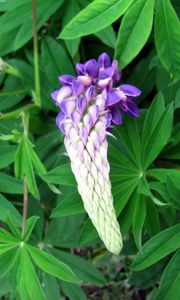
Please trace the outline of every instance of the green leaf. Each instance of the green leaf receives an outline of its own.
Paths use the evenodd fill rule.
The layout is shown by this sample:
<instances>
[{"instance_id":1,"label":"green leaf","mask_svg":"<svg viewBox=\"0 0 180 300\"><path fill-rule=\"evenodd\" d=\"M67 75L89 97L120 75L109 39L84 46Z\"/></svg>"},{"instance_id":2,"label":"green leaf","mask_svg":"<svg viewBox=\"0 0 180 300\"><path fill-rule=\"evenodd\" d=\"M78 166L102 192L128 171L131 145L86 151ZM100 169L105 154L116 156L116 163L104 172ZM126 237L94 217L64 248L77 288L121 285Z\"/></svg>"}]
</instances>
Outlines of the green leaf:
<instances>
[{"instance_id":1,"label":"green leaf","mask_svg":"<svg viewBox=\"0 0 180 300\"><path fill-rule=\"evenodd\" d=\"M52 170L46 174L42 174L40 175L43 180L49 183L59 184L60 185L75 186L77 185L75 179L75 178L71 170L70 165L71 164L64 164Z\"/></svg>"},{"instance_id":2,"label":"green leaf","mask_svg":"<svg viewBox=\"0 0 180 300\"><path fill-rule=\"evenodd\" d=\"M80 287L76 285L71 283L61 282L60 285L63 292L70 300L87 300L87 298L84 292Z\"/></svg>"},{"instance_id":3,"label":"green leaf","mask_svg":"<svg viewBox=\"0 0 180 300\"><path fill-rule=\"evenodd\" d=\"M21 248L20 254L21 256L20 263L18 273L18 281L17 279L18 285L18 289L20 296L21 294L21 299L26 300L36 299L41 300L46 300L46 298L43 291L38 278L35 272L34 267L32 263L28 253L26 249L26 245Z\"/></svg>"},{"instance_id":4,"label":"green leaf","mask_svg":"<svg viewBox=\"0 0 180 300\"><path fill-rule=\"evenodd\" d=\"M42 281L42 287L45 294L47 300L58 300L62 299L61 297L59 285L59 282L57 282L56 278L53 277L42 271L39 275L40 281L41 283Z\"/></svg>"},{"instance_id":5,"label":"green leaf","mask_svg":"<svg viewBox=\"0 0 180 300\"><path fill-rule=\"evenodd\" d=\"M152 102L146 114L146 115L143 128L142 137L142 148L144 149L147 145L148 141L147 136L148 138L149 134L152 134L156 126L165 110L165 106L163 94L160 91L155 97Z\"/></svg>"},{"instance_id":6,"label":"green leaf","mask_svg":"<svg viewBox=\"0 0 180 300\"><path fill-rule=\"evenodd\" d=\"M90 263L82 258L78 256L62 251L54 249L52 249L52 253L57 256L57 257L63 261L68 264L81 280L97 285L101 285L100 286L104 285L106 281L102 273L95 268L95 266Z\"/></svg>"},{"instance_id":7,"label":"green leaf","mask_svg":"<svg viewBox=\"0 0 180 300\"><path fill-rule=\"evenodd\" d=\"M119 60L120 68L122 69L130 63L133 59L138 54L145 44L151 32L152 28L153 20L154 0L139 0L134 3L127 12L123 18L119 31L117 41L115 52L115 58ZM146 24L146 26L143 25Z\"/></svg>"},{"instance_id":8,"label":"green leaf","mask_svg":"<svg viewBox=\"0 0 180 300\"><path fill-rule=\"evenodd\" d=\"M142 230L146 215L146 199L144 196L136 194L136 199L133 200L137 201L135 203L135 207L133 217L133 234L136 245L139 251L142 253Z\"/></svg>"},{"instance_id":9,"label":"green leaf","mask_svg":"<svg viewBox=\"0 0 180 300\"><path fill-rule=\"evenodd\" d=\"M76 15L81 11L81 9L80 5L78 1L70 0L68 0L67 6L68 4L68 9L64 12L62 24L62 28L64 28L75 16ZM78 50L80 42L80 38L76 38L78 39L69 40L65 40L65 43L71 57L74 57Z\"/></svg>"},{"instance_id":10,"label":"green leaf","mask_svg":"<svg viewBox=\"0 0 180 300\"><path fill-rule=\"evenodd\" d=\"M29 218L28 219L26 222L25 226L24 241L28 241L34 228L34 227L39 219L41 217L37 216L33 216Z\"/></svg>"},{"instance_id":11,"label":"green leaf","mask_svg":"<svg viewBox=\"0 0 180 300\"><path fill-rule=\"evenodd\" d=\"M110 0L112 1L104 0L96 0L91 3L83 10L77 15L73 19L68 25L64 28L59 37L65 39L72 39L86 35L94 33L108 26L122 15L125 14L124 13L133 1L134 0Z\"/></svg>"},{"instance_id":12,"label":"green leaf","mask_svg":"<svg viewBox=\"0 0 180 300\"><path fill-rule=\"evenodd\" d=\"M17 247L19 245L17 243L13 242L10 241L10 244L0 244L0 256L1 256L13 249ZM0 236L1 238L1 234Z\"/></svg>"},{"instance_id":13,"label":"green leaf","mask_svg":"<svg viewBox=\"0 0 180 300\"><path fill-rule=\"evenodd\" d=\"M75 190L74 192L69 195L65 196L63 200L59 202L59 204L54 208L52 212L51 217L55 218L65 216L76 214L78 214L82 212L84 212L84 208L82 200L80 194Z\"/></svg>"},{"instance_id":14,"label":"green leaf","mask_svg":"<svg viewBox=\"0 0 180 300\"><path fill-rule=\"evenodd\" d=\"M95 33L95 36L99 38L104 44L114 49L116 42L116 36L112 26L111 25Z\"/></svg>"},{"instance_id":15,"label":"green leaf","mask_svg":"<svg viewBox=\"0 0 180 300\"><path fill-rule=\"evenodd\" d=\"M53 86L55 81L58 83L57 79L60 75L65 74L74 74L74 68L71 61L68 56L63 46L58 42L52 38L47 36L47 37L43 39L42 44L42 51L41 62L45 73L51 82ZM58 61L57 57L61 57Z\"/></svg>"},{"instance_id":16,"label":"green leaf","mask_svg":"<svg viewBox=\"0 0 180 300\"><path fill-rule=\"evenodd\" d=\"M58 278L65 281L74 282L79 282L79 280L70 268L65 264L61 262L51 255L46 252L40 250L29 245L28 246L28 250L31 256L34 261L41 269L49 274Z\"/></svg>"},{"instance_id":17,"label":"green leaf","mask_svg":"<svg viewBox=\"0 0 180 300\"><path fill-rule=\"evenodd\" d=\"M153 300L168 300L179 299L180 293L180 284L179 286L180 278L180 268L179 270L180 262L180 250L178 250L169 263L166 268L162 276L162 277L159 288L157 292L153 298Z\"/></svg>"},{"instance_id":18,"label":"green leaf","mask_svg":"<svg viewBox=\"0 0 180 300\"><path fill-rule=\"evenodd\" d=\"M165 68L169 73L172 79L177 80L180 76L180 23L175 11L169 0L163 1L165 0L158 0L155 18L155 43L159 58L161 62Z\"/></svg>"},{"instance_id":19,"label":"green leaf","mask_svg":"<svg viewBox=\"0 0 180 300\"><path fill-rule=\"evenodd\" d=\"M173 206L178 210L180 210L180 193L179 180L174 180L176 179L172 180L173 179L169 176L167 176L167 189L169 193L171 201L170 199L170 201L172 205Z\"/></svg>"},{"instance_id":20,"label":"green leaf","mask_svg":"<svg viewBox=\"0 0 180 300\"><path fill-rule=\"evenodd\" d=\"M22 183L21 181L13 177L3 173L0 173L0 192L11 194L23 194L23 190Z\"/></svg>"},{"instance_id":21,"label":"green leaf","mask_svg":"<svg viewBox=\"0 0 180 300\"><path fill-rule=\"evenodd\" d=\"M9 144L4 142L0 142L0 169L4 168L10 165L14 160L14 158L16 150L16 146L9 145Z\"/></svg>"},{"instance_id":22,"label":"green leaf","mask_svg":"<svg viewBox=\"0 0 180 300\"><path fill-rule=\"evenodd\" d=\"M82 229L80 234L79 243L80 247L82 247L86 245L86 246L90 244L89 243L95 240L99 237L97 232L90 219L88 218Z\"/></svg>"},{"instance_id":23,"label":"green leaf","mask_svg":"<svg viewBox=\"0 0 180 300\"><path fill-rule=\"evenodd\" d=\"M4 84L3 88L1 89L0 98L0 110L1 112L5 112L8 111L14 107L25 98L26 94L26 92L24 88L23 89L22 84L19 78L13 76L8 76L5 81Z\"/></svg>"},{"instance_id":24,"label":"green leaf","mask_svg":"<svg viewBox=\"0 0 180 300\"><path fill-rule=\"evenodd\" d=\"M157 209L155 205L151 200L150 198L146 198L146 214L145 227L150 237L154 235L160 231L160 227L159 216Z\"/></svg>"},{"instance_id":25,"label":"green leaf","mask_svg":"<svg viewBox=\"0 0 180 300\"><path fill-rule=\"evenodd\" d=\"M136 198L137 194L136 189L133 194L131 196L125 207L123 209L118 220L120 224L120 229L123 237L127 232L128 232L132 224L133 220L134 209L136 204Z\"/></svg>"},{"instance_id":26,"label":"green leaf","mask_svg":"<svg viewBox=\"0 0 180 300\"><path fill-rule=\"evenodd\" d=\"M133 272L130 274L129 281L130 284L139 288L144 289L142 290L149 288L154 287L161 277L163 271L168 261L168 257L165 258L153 265L145 269L138 272Z\"/></svg>"},{"instance_id":27,"label":"green leaf","mask_svg":"<svg viewBox=\"0 0 180 300\"><path fill-rule=\"evenodd\" d=\"M10 215L13 220L13 221L16 225L20 225L21 223L21 216L14 206L12 205L10 201L7 200L4 196L0 194L0 220L4 221L5 223L7 220L8 214Z\"/></svg>"},{"instance_id":28,"label":"green leaf","mask_svg":"<svg viewBox=\"0 0 180 300\"><path fill-rule=\"evenodd\" d=\"M0 55L6 54L12 51L18 50L20 48L32 38L33 34L33 27L28 25L32 23L32 8L31 10L32 5L29 2L27 3L22 2L16 9L16 5L13 5L11 9L1 17L0 23L3 30L0 34ZM50 6L48 0L37 0L37 29L39 30L45 23L49 18L62 4L64 0L52 0ZM21 18L18 16L21 15Z\"/></svg>"},{"instance_id":29,"label":"green leaf","mask_svg":"<svg viewBox=\"0 0 180 300\"><path fill-rule=\"evenodd\" d=\"M173 103L171 103L166 109L164 113L162 115L160 119L154 128L149 134L146 138L147 142L144 146L143 151L143 164L145 170L153 161L159 154L167 143L170 137L171 131L172 131L173 121Z\"/></svg>"},{"instance_id":30,"label":"green leaf","mask_svg":"<svg viewBox=\"0 0 180 300\"><path fill-rule=\"evenodd\" d=\"M13 219L12 219L10 214L8 214L7 220L6 222L12 233L18 240L21 240L22 235L20 229L14 224Z\"/></svg>"},{"instance_id":31,"label":"green leaf","mask_svg":"<svg viewBox=\"0 0 180 300\"><path fill-rule=\"evenodd\" d=\"M7 252L0 256L0 278L4 277L10 270L14 264L16 260L18 255L19 255L19 250L15 251L15 249L12 249L8 251Z\"/></svg>"},{"instance_id":32,"label":"green leaf","mask_svg":"<svg viewBox=\"0 0 180 300\"><path fill-rule=\"evenodd\" d=\"M20 241L6 230L1 228L0 229L0 244L4 244L1 246L9 246L5 244L8 244L13 246L11 247L15 247L19 242Z\"/></svg>"},{"instance_id":33,"label":"green leaf","mask_svg":"<svg viewBox=\"0 0 180 300\"><path fill-rule=\"evenodd\" d=\"M29 190L36 199L39 199L39 194L36 183L34 173L32 162L31 151L31 145L27 138L24 135L20 143L16 152L15 159L15 174L17 178L24 179L24 177L26 178L28 187Z\"/></svg>"},{"instance_id":34,"label":"green leaf","mask_svg":"<svg viewBox=\"0 0 180 300\"><path fill-rule=\"evenodd\" d=\"M138 253L132 265L132 269L135 271L138 271L146 268L163 258L180 247L180 223L162 231L154 236L144 244L143 249L142 247L143 254Z\"/></svg>"},{"instance_id":35,"label":"green leaf","mask_svg":"<svg viewBox=\"0 0 180 300\"><path fill-rule=\"evenodd\" d=\"M151 169L146 171L146 175L151 178L154 178L158 180L163 183L166 183L167 177L168 176L172 178L170 179L177 181L175 180L179 181L180 179L180 173L178 169L177 170L175 169L159 168L157 169Z\"/></svg>"}]
</instances>

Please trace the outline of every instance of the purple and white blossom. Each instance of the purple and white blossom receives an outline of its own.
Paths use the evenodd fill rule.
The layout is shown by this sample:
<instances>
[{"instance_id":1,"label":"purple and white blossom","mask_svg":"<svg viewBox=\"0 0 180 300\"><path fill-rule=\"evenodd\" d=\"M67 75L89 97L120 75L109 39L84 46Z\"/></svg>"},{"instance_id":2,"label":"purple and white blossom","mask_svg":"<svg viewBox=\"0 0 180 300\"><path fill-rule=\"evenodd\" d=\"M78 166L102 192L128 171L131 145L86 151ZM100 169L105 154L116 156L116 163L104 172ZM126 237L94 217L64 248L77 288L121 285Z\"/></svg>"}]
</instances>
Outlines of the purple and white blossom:
<instances>
[{"instance_id":1,"label":"purple and white blossom","mask_svg":"<svg viewBox=\"0 0 180 300\"><path fill-rule=\"evenodd\" d=\"M122 240L119 226L113 205L113 199L111 191L111 184L109 178L109 164L107 158L107 154L108 144L106 138L108 131L115 125L122 124L122 112L132 117L139 117L139 111L135 103L135 99L142 93L139 89L129 84L121 84L114 88L121 80L122 74L118 69L118 63L115 59L112 63L109 57L105 52L99 56L97 61L94 59L89 60L84 64L77 64L76 67L77 76L67 75L60 76L59 80L62 86L59 90L54 91L51 95L57 105L61 110L57 117L56 122L61 131L66 135L64 141L66 149L71 161L71 167L76 179L78 186L78 190L81 195L86 210L89 216L97 230L107 249L111 252L117 254L120 252L122 245Z\"/></svg>"}]
</instances>

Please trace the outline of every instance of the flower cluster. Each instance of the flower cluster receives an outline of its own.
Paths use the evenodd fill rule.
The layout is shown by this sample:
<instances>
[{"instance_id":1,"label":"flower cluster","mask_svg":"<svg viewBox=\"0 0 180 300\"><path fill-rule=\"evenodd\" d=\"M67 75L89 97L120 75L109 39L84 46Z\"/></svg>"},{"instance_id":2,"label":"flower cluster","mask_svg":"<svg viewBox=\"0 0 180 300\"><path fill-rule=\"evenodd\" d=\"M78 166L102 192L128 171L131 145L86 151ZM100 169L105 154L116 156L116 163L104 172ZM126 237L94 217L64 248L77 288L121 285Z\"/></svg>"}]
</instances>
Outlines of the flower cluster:
<instances>
[{"instance_id":1,"label":"flower cluster","mask_svg":"<svg viewBox=\"0 0 180 300\"><path fill-rule=\"evenodd\" d=\"M106 138L107 132L114 124L122 124L122 118L121 112L124 112L130 116L135 117L139 117L139 111L134 101L141 93L139 89L129 84L122 84L118 87L114 87L121 79L122 74L118 70L118 63L115 59L112 63L109 57L105 52L99 56L98 61L94 59L89 60L84 64L77 64L76 67L77 76L67 75L60 76L59 80L62 86L59 90L53 92L51 95L61 110L57 117L57 124L60 129L65 135L65 146L71 161L71 167L76 179L78 185L78 189L84 203L84 206L105 245L110 252L117 254L121 251L122 241L118 222L117 222L113 204L113 200L111 192L111 185L109 179L109 164L107 160L107 150L108 146Z\"/></svg>"}]
</instances>

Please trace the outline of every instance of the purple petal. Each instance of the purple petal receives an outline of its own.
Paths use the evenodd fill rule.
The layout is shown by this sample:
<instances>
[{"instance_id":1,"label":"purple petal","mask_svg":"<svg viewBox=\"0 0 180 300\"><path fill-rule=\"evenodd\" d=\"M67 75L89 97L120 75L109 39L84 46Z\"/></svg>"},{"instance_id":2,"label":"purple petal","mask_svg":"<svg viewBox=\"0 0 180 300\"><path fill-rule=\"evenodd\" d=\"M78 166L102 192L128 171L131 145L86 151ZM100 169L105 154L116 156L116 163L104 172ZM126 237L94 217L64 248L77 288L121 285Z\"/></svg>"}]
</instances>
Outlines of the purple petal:
<instances>
[{"instance_id":1,"label":"purple petal","mask_svg":"<svg viewBox=\"0 0 180 300\"><path fill-rule=\"evenodd\" d=\"M93 124L93 122L91 116L88 114L86 114L83 119L83 122L88 134L89 134L89 130L90 131Z\"/></svg>"},{"instance_id":2,"label":"purple petal","mask_svg":"<svg viewBox=\"0 0 180 300\"><path fill-rule=\"evenodd\" d=\"M76 63L76 71L78 75L85 75L85 73L84 64L82 64L78 63L77 65Z\"/></svg>"},{"instance_id":3,"label":"purple petal","mask_svg":"<svg viewBox=\"0 0 180 300\"><path fill-rule=\"evenodd\" d=\"M51 93L51 98L55 101L57 101L57 97L59 92L59 90L56 90Z\"/></svg>"},{"instance_id":4,"label":"purple petal","mask_svg":"<svg viewBox=\"0 0 180 300\"><path fill-rule=\"evenodd\" d=\"M71 115L74 110L76 106L76 102L72 100L63 100L60 105L61 108L64 114L70 117L71 117Z\"/></svg>"},{"instance_id":5,"label":"purple petal","mask_svg":"<svg viewBox=\"0 0 180 300\"><path fill-rule=\"evenodd\" d=\"M59 104L60 104L62 100L67 99L70 95L71 97L72 91L72 90L70 86L66 85L67 86L63 86L59 91L57 95L56 101L58 105Z\"/></svg>"},{"instance_id":6,"label":"purple petal","mask_svg":"<svg viewBox=\"0 0 180 300\"><path fill-rule=\"evenodd\" d=\"M82 112L83 113L86 106L87 101L86 100L83 96L80 96L77 100L77 107L79 111L79 112L82 116Z\"/></svg>"},{"instance_id":7,"label":"purple petal","mask_svg":"<svg viewBox=\"0 0 180 300\"><path fill-rule=\"evenodd\" d=\"M106 78L104 79L100 79L98 82L98 87L100 87L102 89L106 88L112 80L111 78Z\"/></svg>"},{"instance_id":8,"label":"purple petal","mask_svg":"<svg viewBox=\"0 0 180 300\"><path fill-rule=\"evenodd\" d=\"M91 105L88 110L89 113L93 122L94 125L97 120L99 112L99 107L96 105Z\"/></svg>"},{"instance_id":9,"label":"purple petal","mask_svg":"<svg viewBox=\"0 0 180 300\"><path fill-rule=\"evenodd\" d=\"M141 93L141 91L137 88L134 86L127 84L121 84L123 85L119 85L121 86L119 87L121 91L123 91L127 96L136 97L140 95Z\"/></svg>"},{"instance_id":10,"label":"purple petal","mask_svg":"<svg viewBox=\"0 0 180 300\"><path fill-rule=\"evenodd\" d=\"M76 77L78 78L78 82L79 81L86 87L90 86L92 83L92 78L91 77L87 75L82 75L84 76L80 76Z\"/></svg>"},{"instance_id":11,"label":"purple petal","mask_svg":"<svg viewBox=\"0 0 180 300\"><path fill-rule=\"evenodd\" d=\"M95 78L98 76L98 72L99 70L98 65L95 59L90 59L92 60L89 60L86 62L84 67L87 74Z\"/></svg>"},{"instance_id":12,"label":"purple petal","mask_svg":"<svg viewBox=\"0 0 180 300\"><path fill-rule=\"evenodd\" d=\"M80 122L81 118L81 116L77 111L73 111L75 112L72 112L71 117L73 121L74 124L76 125Z\"/></svg>"},{"instance_id":13,"label":"purple petal","mask_svg":"<svg viewBox=\"0 0 180 300\"><path fill-rule=\"evenodd\" d=\"M59 127L62 121L64 120L65 116L63 112L62 111L57 115L56 119L56 123L58 127Z\"/></svg>"},{"instance_id":14,"label":"purple petal","mask_svg":"<svg viewBox=\"0 0 180 300\"><path fill-rule=\"evenodd\" d=\"M101 79L112 78L114 74L115 70L114 67L107 67L109 68L105 69L105 71L100 74L99 78Z\"/></svg>"},{"instance_id":15,"label":"purple petal","mask_svg":"<svg viewBox=\"0 0 180 300\"><path fill-rule=\"evenodd\" d=\"M82 84L83 83L77 80L73 80L72 85L73 94L76 96L79 96L84 90L84 85Z\"/></svg>"},{"instance_id":16,"label":"purple petal","mask_svg":"<svg viewBox=\"0 0 180 300\"><path fill-rule=\"evenodd\" d=\"M75 77L71 75L65 75L67 74L63 75L59 77L58 78L59 82L63 85L67 85L65 84L70 85L71 85L73 80L75 79Z\"/></svg>"},{"instance_id":17,"label":"purple petal","mask_svg":"<svg viewBox=\"0 0 180 300\"><path fill-rule=\"evenodd\" d=\"M115 84L120 81L122 76L122 71L121 73L118 69L118 62L119 61L115 60L112 62L112 66L114 69L113 80Z\"/></svg>"},{"instance_id":18,"label":"purple petal","mask_svg":"<svg viewBox=\"0 0 180 300\"><path fill-rule=\"evenodd\" d=\"M112 118L112 122L117 125L122 124L122 117L120 111L115 108L112 108L111 111Z\"/></svg>"},{"instance_id":19,"label":"purple petal","mask_svg":"<svg viewBox=\"0 0 180 300\"><path fill-rule=\"evenodd\" d=\"M140 115L140 114L139 110L137 106L134 102L134 101L129 100L128 99L127 104L128 109L127 114L134 117L139 117Z\"/></svg>"},{"instance_id":20,"label":"purple petal","mask_svg":"<svg viewBox=\"0 0 180 300\"><path fill-rule=\"evenodd\" d=\"M116 89L110 91L109 90L107 99L106 103L106 107L112 106L113 105L119 102L121 99L120 95L117 93Z\"/></svg>"},{"instance_id":21,"label":"purple petal","mask_svg":"<svg viewBox=\"0 0 180 300\"><path fill-rule=\"evenodd\" d=\"M87 101L91 101L96 95L96 93L95 86L92 86L92 85L87 89L86 93L86 97Z\"/></svg>"},{"instance_id":22,"label":"purple petal","mask_svg":"<svg viewBox=\"0 0 180 300\"><path fill-rule=\"evenodd\" d=\"M98 63L99 67L103 68L107 68L110 67L111 63L110 57L106 54L108 53L103 53L99 56L98 61Z\"/></svg>"}]
</instances>

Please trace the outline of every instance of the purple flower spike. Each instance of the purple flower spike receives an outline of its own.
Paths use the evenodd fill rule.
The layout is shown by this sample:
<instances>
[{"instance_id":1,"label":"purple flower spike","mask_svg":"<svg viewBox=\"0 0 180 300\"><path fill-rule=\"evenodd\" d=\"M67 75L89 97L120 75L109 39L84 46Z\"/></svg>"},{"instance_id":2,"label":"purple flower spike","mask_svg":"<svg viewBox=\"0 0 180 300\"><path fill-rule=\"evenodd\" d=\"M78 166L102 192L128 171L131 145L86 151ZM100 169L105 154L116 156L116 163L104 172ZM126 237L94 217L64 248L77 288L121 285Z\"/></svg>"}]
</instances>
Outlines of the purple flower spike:
<instances>
[{"instance_id":1,"label":"purple flower spike","mask_svg":"<svg viewBox=\"0 0 180 300\"><path fill-rule=\"evenodd\" d=\"M106 137L111 131L113 126L122 124L122 112L131 117L139 117L139 111L134 99L142 93L139 89L129 84L122 84L116 88L115 85L121 80L122 74L118 69L118 63L115 59L112 63L109 57L106 53L102 53L97 60L91 59L85 63L76 65L77 77L67 74L59 76L59 80L62 86L59 90L54 91L51 96L61 110L57 117L56 121L57 125L65 136L64 143L71 162L71 167L77 181L78 189L84 204L85 209L97 230L107 249L114 254L119 254L122 247L122 240L119 226L113 205L113 199L111 191L111 184L109 178L109 165L107 157L108 143Z\"/></svg>"}]
</instances>

